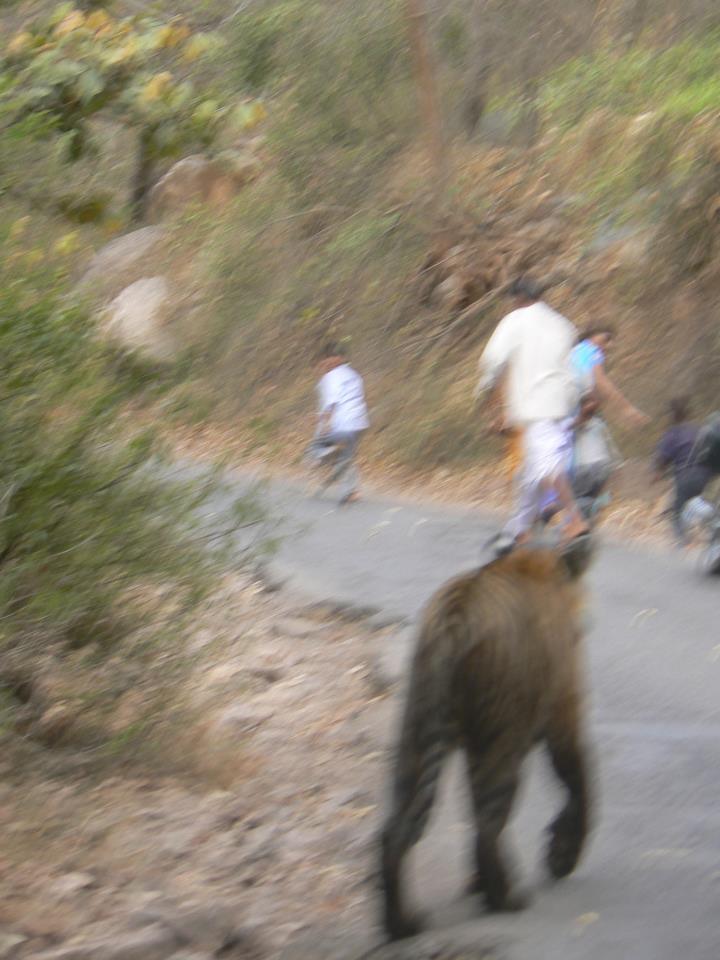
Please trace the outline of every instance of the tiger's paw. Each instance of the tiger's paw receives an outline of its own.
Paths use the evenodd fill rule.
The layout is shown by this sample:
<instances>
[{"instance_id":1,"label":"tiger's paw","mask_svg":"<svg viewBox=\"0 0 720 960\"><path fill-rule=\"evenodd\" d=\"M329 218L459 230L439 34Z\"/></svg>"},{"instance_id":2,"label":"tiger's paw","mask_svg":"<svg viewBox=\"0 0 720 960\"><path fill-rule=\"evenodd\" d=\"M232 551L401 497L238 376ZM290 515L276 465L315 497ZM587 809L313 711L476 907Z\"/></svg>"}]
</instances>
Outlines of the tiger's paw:
<instances>
[{"instance_id":1,"label":"tiger's paw","mask_svg":"<svg viewBox=\"0 0 720 960\"><path fill-rule=\"evenodd\" d=\"M528 891L523 889L512 889L502 896L496 897L486 893L485 898L486 905L489 912L519 912L527 908L532 901L532 897Z\"/></svg>"},{"instance_id":2,"label":"tiger's paw","mask_svg":"<svg viewBox=\"0 0 720 960\"><path fill-rule=\"evenodd\" d=\"M583 843L584 834L577 826L561 817L550 828L550 839L547 851L546 862L549 872L553 878L560 879L570 874L574 869L579 859Z\"/></svg>"},{"instance_id":3,"label":"tiger's paw","mask_svg":"<svg viewBox=\"0 0 720 960\"><path fill-rule=\"evenodd\" d=\"M418 935L424 930L425 926L424 917L417 913L414 913L390 919L386 923L386 930L389 940L394 941L413 937Z\"/></svg>"}]
</instances>

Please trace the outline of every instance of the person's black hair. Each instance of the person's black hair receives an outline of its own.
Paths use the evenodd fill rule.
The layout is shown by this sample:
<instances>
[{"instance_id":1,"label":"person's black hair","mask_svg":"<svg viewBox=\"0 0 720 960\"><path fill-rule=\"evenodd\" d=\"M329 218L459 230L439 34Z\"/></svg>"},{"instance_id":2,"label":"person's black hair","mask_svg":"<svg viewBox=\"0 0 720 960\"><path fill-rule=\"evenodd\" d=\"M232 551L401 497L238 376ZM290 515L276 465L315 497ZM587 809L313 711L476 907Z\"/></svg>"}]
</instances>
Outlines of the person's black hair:
<instances>
[{"instance_id":1,"label":"person's black hair","mask_svg":"<svg viewBox=\"0 0 720 960\"><path fill-rule=\"evenodd\" d=\"M581 332L577 339L576 343L581 343L599 334L605 334L611 339L615 339L615 328L610 324L599 324L592 326Z\"/></svg>"},{"instance_id":2,"label":"person's black hair","mask_svg":"<svg viewBox=\"0 0 720 960\"><path fill-rule=\"evenodd\" d=\"M672 398L669 404L669 412L673 423L678 424L683 423L689 419L690 411L690 402L688 396L679 396Z\"/></svg>"},{"instance_id":3,"label":"person's black hair","mask_svg":"<svg viewBox=\"0 0 720 960\"><path fill-rule=\"evenodd\" d=\"M518 277L511 283L508 292L511 297L515 297L519 300L528 300L532 303L535 303L542 298L544 288L541 283L531 277L524 276Z\"/></svg>"},{"instance_id":4,"label":"person's black hair","mask_svg":"<svg viewBox=\"0 0 720 960\"><path fill-rule=\"evenodd\" d=\"M539 282L528 276L519 276L511 284L508 292L511 297L527 300L533 303L541 299L543 291L543 287Z\"/></svg>"},{"instance_id":5,"label":"person's black hair","mask_svg":"<svg viewBox=\"0 0 720 960\"><path fill-rule=\"evenodd\" d=\"M330 341L325 344L320 351L318 357L320 359L328 359L334 357L343 357L347 354L344 347L340 342Z\"/></svg>"}]
</instances>

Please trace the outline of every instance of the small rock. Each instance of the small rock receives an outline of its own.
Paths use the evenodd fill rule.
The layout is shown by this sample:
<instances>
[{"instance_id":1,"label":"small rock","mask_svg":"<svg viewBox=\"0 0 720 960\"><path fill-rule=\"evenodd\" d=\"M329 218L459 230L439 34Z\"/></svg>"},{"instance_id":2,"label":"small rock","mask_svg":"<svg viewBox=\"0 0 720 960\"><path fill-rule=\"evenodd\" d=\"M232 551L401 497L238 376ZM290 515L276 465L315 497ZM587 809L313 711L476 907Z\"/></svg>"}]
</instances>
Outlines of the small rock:
<instances>
[{"instance_id":1,"label":"small rock","mask_svg":"<svg viewBox=\"0 0 720 960\"><path fill-rule=\"evenodd\" d=\"M648 111L633 117L629 124L626 132L629 139L634 140L641 138L656 125L658 117L657 113L653 111Z\"/></svg>"},{"instance_id":2,"label":"small rock","mask_svg":"<svg viewBox=\"0 0 720 960\"><path fill-rule=\"evenodd\" d=\"M431 296L431 302L442 309L451 311L457 309L462 306L466 299L466 281L462 274L457 273L449 276L437 285L433 290Z\"/></svg>"},{"instance_id":3,"label":"small rock","mask_svg":"<svg viewBox=\"0 0 720 960\"><path fill-rule=\"evenodd\" d=\"M183 943L174 931L162 924L153 924L138 931L123 933L101 939L79 943L45 951L36 955L34 960L163 960L175 952Z\"/></svg>"},{"instance_id":4,"label":"small rock","mask_svg":"<svg viewBox=\"0 0 720 960\"><path fill-rule=\"evenodd\" d=\"M77 718L77 711L68 704L62 702L54 704L44 711L33 727L32 734L44 744L50 746L58 744L66 740Z\"/></svg>"},{"instance_id":5,"label":"small rock","mask_svg":"<svg viewBox=\"0 0 720 960\"><path fill-rule=\"evenodd\" d=\"M369 653L368 672L368 679L374 693L379 695L385 693L396 684L403 681L408 674L410 661L413 650L414 630L409 627L397 633L388 635L374 641Z\"/></svg>"},{"instance_id":6,"label":"small rock","mask_svg":"<svg viewBox=\"0 0 720 960\"><path fill-rule=\"evenodd\" d=\"M193 636L189 638L187 646L188 650L191 654L198 653L206 648L215 638L212 630L198 630Z\"/></svg>"},{"instance_id":7,"label":"small rock","mask_svg":"<svg viewBox=\"0 0 720 960\"><path fill-rule=\"evenodd\" d=\"M197 835L197 830L193 827L188 828L182 828L163 832L159 846L162 853L174 859L179 859L189 854L193 846Z\"/></svg>"},{"instance_id":8,"label":"small rock","mask_svg":"<svg viewBox=\"0 0 720 960\"><path fill-rule=\"evenodd\" d=\"M271 860L276 858L279 845L279 832L276 827L269 825L264 827L260 827L250 832L243 846L241 851L244 864L254 864L264 860Z\"/></svg>"},{"instance_id":9,"label":"small rock","mask_svg":"<svg viewBox=\"0 0 720 960\"><path fill-rule=\"evenodd\" d=\"M621 243L617 252L617 259L624 268L638 269L651 261L654 243L657 238L649 230L629 238Z\"/></svg>"},{"instance_id":10,"label":"small rock","mask_svg":"<svg viewBox=\"0 0 720 960\"><path fill-rule=\"evenodd\" d=\"M247 671L250 675L264 681L269 684L278 683L283 677L283 672L277 668L267 667L253 667Z\"/></svg>"},{"instance_id":11,"label":"small rock","mask_svg":"<svg viewBox=\"0 0 720 960\"><path fill-rule=\"evenodd\" d=\"M283 861L293 862L305 858L310 854L315 852L322 847L326 831L324 826L296 826L284 838L282 846Z\"/></svg>"},{"instance_id":12,"label":"small rock","mask_svg":"<svg viewBox=\"0 0 720 960\"><path fill-rule=\"evenodd\" d=\"M479 138L493 145L505 146L512 143L517 123L516 115L511 110L497 110L484 112L480 119L477 131Z\"/></svg>"},{"instance_id":13,"label":"small rock","mask_svg":"<svg viewBox=\"0 0 720 960\"><path fill-rule=\"evenodd\" d=\"M134 924L151 923L160 923L172 930L177 938L182 942L196 946L213 954L226 949L233 945L241 935L237 925L237 908L220 902L206 903L191 901L178 904L171 907L167 905L149 906L135 913L130 919Z\"/></svg>"},{"instance_id":14,"label":"small rock","mask_svg":"<svg viewBox=\"0 0 720 960\"><path fill-rule=\"evenodd\" d=\"M347 788L337 791L331 796L330 803L334 807L339 808L345 806L367 806L373 803L373 797L368 791L356 787L352 788Z\"/></svg>"},{"instance_id":15,"label":"small rock","mask_svg":"<svg viewBox=\"0 0 720 960\"><path fill-rule=\"evenodd\" d=\"M183 950L172 954L172 960L212 960L212 955L210 954L199 952L192 952Z\"/></svg>"},{"instance_id":16,"label":"small rock","mask_svg":"<svg viewBox=\"0 0 720 960\"><path fill-rule=\"evenodd\" d=\"M324 926L315 926L290 940L280 954L280 960L339 960L353 960L372 956L374 960L375 948L379 947L375 937L371 932L350 930L341 924ZM416 942L414 937L411 944Z\"/></svg>"},{"instance_id":17,"label":"small rock","mask_svg":"<svg viewBox=\"0 0 720 960\"><path fill-rule=\"evenodd\" d=\"M273 628L277 635L298 639L305 639L316 635L321 628L319 624L313 621L300 618L282 618L274 623Z\"/></svg>"},{"instance_id":18,"label":"small rock","mask_svg":"<svg viewBox=\"0 0 720 960\"><path fill-rule=\"evenodd\" d=\"M220 686L225 684L232 680L245 670L243 663L240 660L223 663L213 667L204 674L203 683L208 686Z\"/></svg>"},{"instance_id":19,"label":"small rock","mask_svg":"<svg viewBox=\"0 0 720 960\"><path fill-rule=\"evenodd\" d=\"M0 929L0 960L10 960L14 957L18 950L28 939L27 937L13 932Z\"/></svg>"},{"instance_id":20,"label":"small rock","mask_svg":"<svg viewBox=\"0 0 720 960\"><path fill-rule=\"evenodd\" d=\"M213 725L213 731L222 735L247 733L257 728L271 717L272 713L251 704L242 704L230 706L219 714Z\"/></svg>"},{"instance_id":21,"label":"small rock","mask_svg":"<svg viewBox=\"0 0 720 960\"><path fill-rule=\"evenodd\" d=\"M246 802L239 802L229 803L225 808L218 812L216 821L217 829L224 830L232 829L236 824L246 819L248 808Z\"/></svg>"},{"instance_id":22,"label":"small rock","mask_svg":"<svg viewBox=\"0 0 720 960\"><path fill-rule=\"evenodd\" d=\"M94 887L96 884L96 879L90 873L74 872L65 875L61 877L52 884L50 889L52 894L59 899L65 899L74 895L81 891Z\"/></svg>"}]
</instances>

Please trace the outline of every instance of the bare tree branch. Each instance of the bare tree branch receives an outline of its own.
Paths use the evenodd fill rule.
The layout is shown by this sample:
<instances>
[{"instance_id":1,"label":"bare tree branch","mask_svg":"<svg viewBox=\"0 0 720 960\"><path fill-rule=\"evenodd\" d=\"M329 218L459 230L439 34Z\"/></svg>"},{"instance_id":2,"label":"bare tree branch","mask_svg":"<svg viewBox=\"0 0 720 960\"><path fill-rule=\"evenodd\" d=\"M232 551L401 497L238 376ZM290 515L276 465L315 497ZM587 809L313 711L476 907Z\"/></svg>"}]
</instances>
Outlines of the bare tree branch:
<instances>
[{"instance_id":1,"label":"bare tree branch","mask_svg":"<svg viewBox=\"0 0 720 960\"><path fill-rule=\"evenodd\" d=\"M447 152L440 110L435 68L429 40L425 0L406 0L406 9L419 101L425 128L434 179L433 189L437 212L441 210L445 200L449 177Z\"/></svg>"}]
</instances>

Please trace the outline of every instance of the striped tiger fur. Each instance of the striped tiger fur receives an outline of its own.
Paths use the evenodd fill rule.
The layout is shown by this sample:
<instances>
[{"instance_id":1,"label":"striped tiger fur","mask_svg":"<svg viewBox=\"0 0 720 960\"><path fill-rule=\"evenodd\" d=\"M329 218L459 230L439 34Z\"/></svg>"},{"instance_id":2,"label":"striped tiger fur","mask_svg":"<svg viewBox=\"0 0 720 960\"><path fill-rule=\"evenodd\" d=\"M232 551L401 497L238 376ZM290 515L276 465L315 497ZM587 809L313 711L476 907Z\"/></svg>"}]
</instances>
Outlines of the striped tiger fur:
<instances>
[{"instance_id":1,"label":"striped tiger fur","mask_svg":"<svg viewBox=\"0 0 720 960\"><path fill-rule=\"evenodd\" d=\"M581 627L583 596L581 577L589 563L589 545L571 555L540 548L519 549L443 586L430 601L424 613L417 638L393 771L391 808L383 829L381 873L385 931L392 940L415 934L420 928L419 920L406 912L401 886L402 859L423 833L433 804L442 763L456 747L465 752L474 812L476 837L472 889L483 896L488 910L520 910L525 900L512 887L499 839L511 811L523 760L536 742L544 742L556 774L567 790L567 802L551 825L546 864L556 879L570 873L578 861L588 827L588 775L582 728Z\"/></svg>"}]
</instances>

